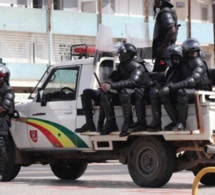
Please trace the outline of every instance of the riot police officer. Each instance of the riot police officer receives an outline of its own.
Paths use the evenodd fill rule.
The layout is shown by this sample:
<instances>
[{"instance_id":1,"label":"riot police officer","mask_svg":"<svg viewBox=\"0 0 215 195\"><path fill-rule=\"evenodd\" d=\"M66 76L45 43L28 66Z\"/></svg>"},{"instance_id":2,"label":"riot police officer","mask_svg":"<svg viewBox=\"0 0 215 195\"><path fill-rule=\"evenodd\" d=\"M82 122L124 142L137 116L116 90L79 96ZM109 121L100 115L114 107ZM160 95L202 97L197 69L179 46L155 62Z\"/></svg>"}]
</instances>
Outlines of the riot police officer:
<instances>
[{"instance_id":1,"label":"riot police officer","mask_svg":"<svg viewBox=\"0 0 215 195\"><path fill-rule=\"evenodd\" d=\"M150 91L150 99L152 111L152 121L148 127L148 132L158 131L162 129L161 112L161 104L163 103L166 110L173 122L168 125L163 129L166 130L172 129L173 125L177 124L176 123L176 116L177 114L175 108L175 103L174 98L175 94L173 93L166 94L166 96L163 96L159 97L159 90L163 88L163 86L168 86L168 84L176 82L180 79L180 64L182 61L183 55L182 51L182 47L178 45L172 45L167 48L167 54L168 54L171 65L167 70L164 77L161 81L161 82L156 84Z\"/></svg>"},{"instance_id":2,"label":"riot police officer","mask_svg":"<svg viewBox=\"0 0 215 195\"><path fill-rule=\"evenodd\" d=\"M206 62L204 60L201 56L201 52L200 45L197 39L193 38L189 38L182 43L182 49L184 57L180 67L180 79L174 83L170 83L163 88L159 91L159 95L162 97L166 96L167 94L174 93L176 94L175 99L177 110L177 114L176 123L171 130L186 130L186 122L188 115L188 111L189 103L193 103L195 98L195 91L198 90L212 91L212 86ZM170 115L172 112L167 113Z\"/></svg>"},{"instance_id":3,"label":"riot police officer","mask_svg":"<svg viewBox=\"0 0 215 195\"><path fill-rule=\"evenodd\" d=\"M152 59L155 59L154 67L153 72L156 72L165 71L168 66L169 66L165 59L166 57L165 52L167 47L170 45L175 43L177 38L178 31L177 16L175 10L171 9L174 7L170 2L170 0L155 0L154 3L154 11L156 16L156 9L159 8L160 10L156 17L156 21L155 22L153 39L152 50Z\"/></svg>"},{"instance_id":4,"label":"riot police officer","mask_svg":"<svg viewBox=\"0 0 215 195\"><path fill-rule=\"evenodd\" d=\"M9 81L10 73L9 69L4 65L2 64L0 64L0 172L1 180L5 179L4 178L4 170L6 165L7 159L7 144L9 129L10 123L9 114L13 114L14 108L14 100L15 96L13 90L9 85Z\"/></svg>"},{"instance_id":5,"label":"riot police officer","mask_svg":"<svg viewBox=\"0 0 215 195\"><path fill-rule=\"evenodd\" d=\"M122 107L124 122L122 126L120 136L125 136L134 131L146 130L147 124L146 126L145 113L145 102L144 104L145 89L150 86L151 82L145 68L142 64L138 62L137 51L134 45L128 43L122 44L118 45L117 52L119 56L120 63L117 69L118 77L118 81L106 83L103 84L100 89L105 92L109 91L113 89L118 91L119 97ZM132 126L132 121L131 98L133 95L135 99L135 105L137 117L137 121L130 131L127 130Z\"/></svg>"}]
</instances>

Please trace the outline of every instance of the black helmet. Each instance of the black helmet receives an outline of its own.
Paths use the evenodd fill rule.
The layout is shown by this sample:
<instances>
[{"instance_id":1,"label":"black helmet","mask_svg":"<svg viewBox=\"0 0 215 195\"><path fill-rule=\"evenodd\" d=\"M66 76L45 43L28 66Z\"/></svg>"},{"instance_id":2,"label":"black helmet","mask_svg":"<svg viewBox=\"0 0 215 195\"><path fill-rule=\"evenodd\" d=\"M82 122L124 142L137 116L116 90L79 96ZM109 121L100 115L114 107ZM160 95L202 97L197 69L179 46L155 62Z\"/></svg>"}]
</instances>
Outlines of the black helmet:
<instances>
[{"instance_id":1,"label":"black helmet","mask_svg":"<svg viewBox=\"0 0 215 195\"><path fill-rule=\"evenodd\" d=\"M129 43L125 43L118 51L119 55L119 58L120 62L124 62L126 61L131 60L133 59L136 54L137 56L137 50L135 46Z\"/></svg>"},{"instance_id":2,"label":"black helmet","mask_svg":"<svg viewBox=\"0 0 215 195\"><path fill-rule=\"evenodd\" d=\"M177 55L181 57L182 59L183 55L182 48L180 45L174 45L171 51L170 52L170 56L175 55Z\"/></svg>"},{"instance_id":3,"label":"black helmet","mask_svg":"<svg viewBox=\"0 0 215 195\"><path fill-rule=\"evenodd\" d=\"M6 82L8 82L9 85L10 74L10 71L5 65L1 64L0 65L0 76L4 77Z\"/></svg>"},{"instance_id":4,"label":"black helmet","mask_svg":"<svg viewBox=\"0 0 215 195\"><path fill-rule=\"evenodd\" d=\"M204 51L201 49L200 48L199 55L201 58L201 59L205 60L206 57Z\"/></svg>"},{"instance_id":5,"label":"black helmet","mask_svg":"<svg viewBox=\"0 0 215 195\"><path fill-rule=\"evenodd\" d=\"M174 7L172 3L171 4L171 0L160 0L160 6L158 7L162 7L162 2L165 2L167 6L171 8Z\"/></svg>"},{"instance_id":6,"label":"black helmet","mask_svg":"<svg viewBox=\"0 0 215 195\"><path fill-rule=\"evenodd\" d=\"M185 40L182 45L182 49L184 53L190 52L193 51L200 51L200 44L198 40L194 38L189 38Z\"/></svg>"}]
</instances>

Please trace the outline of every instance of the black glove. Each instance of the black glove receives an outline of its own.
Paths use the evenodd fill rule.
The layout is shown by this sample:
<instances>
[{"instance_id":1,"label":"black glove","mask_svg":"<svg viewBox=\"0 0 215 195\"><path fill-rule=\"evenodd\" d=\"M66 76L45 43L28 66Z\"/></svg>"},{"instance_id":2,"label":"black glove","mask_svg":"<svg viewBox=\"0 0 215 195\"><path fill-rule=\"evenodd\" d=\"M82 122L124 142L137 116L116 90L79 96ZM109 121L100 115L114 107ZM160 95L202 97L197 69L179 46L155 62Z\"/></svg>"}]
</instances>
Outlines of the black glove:
<instances>
[{"instance_id":1,"label":"black glove","mask_svg":"<svg viewBox=\"0 0 215 195\"><path fill-rule=\"evenodd\" d=\"M171 82L172 83L168 83L167 86L168 86L170 91L174 91L176 89L176 85L175 84Z\"/></svg>"}]
</instances>

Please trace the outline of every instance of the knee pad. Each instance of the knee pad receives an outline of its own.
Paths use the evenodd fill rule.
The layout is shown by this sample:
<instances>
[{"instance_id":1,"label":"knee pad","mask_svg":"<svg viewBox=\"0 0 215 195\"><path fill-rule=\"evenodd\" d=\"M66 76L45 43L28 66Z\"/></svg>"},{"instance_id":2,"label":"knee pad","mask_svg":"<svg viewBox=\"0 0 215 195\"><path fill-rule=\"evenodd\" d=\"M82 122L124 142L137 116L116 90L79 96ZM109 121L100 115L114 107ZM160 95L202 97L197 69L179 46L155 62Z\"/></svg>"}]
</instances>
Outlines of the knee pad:
<instances>
[{"instance_id":1,"label":"knee pad","mask_svg":"<svg viewBox=\"0 0 215 195\"><path fill-rule=\"evenodd\" d=\"M158 94L158 89L156 88L152 88L149 93L151 99L152 98L154 98L152 99L157 98Z\"/></svg>"},{"instance_id":2,"label":"knee pad","mask_svg":"<svg viewBox=\"0 0 215 195\"><path fill-rule=\"evenodd\" d=\"M134 94L135 101L142 100L144 98L143 94L141 94L137 91L135 91Z\"/></svg>"},{"instance_id":3,"label":"knee pad","mask_svg":"<svg viewBox=\"0 0 215 195\"><path fill-rule=\"evenodd\" d=\"M119 92L119 96L121 103L128 103L126 102L130 101L130 94L127 94L129 93L125 90L122 90Z\"/></svg>"},{"instance_id":4,"label":"knee pad","mask_svg":"<svg viewBox=\"0 0 215 195\"><path fill-rule=\"evenodd\" d=\"M185 90L181 89L179 89L176 95L177 96L176 100L177 98L177 103L183 105L188 104L188 100L189 100L188 96Z\"/></svg>"}]
</instances>

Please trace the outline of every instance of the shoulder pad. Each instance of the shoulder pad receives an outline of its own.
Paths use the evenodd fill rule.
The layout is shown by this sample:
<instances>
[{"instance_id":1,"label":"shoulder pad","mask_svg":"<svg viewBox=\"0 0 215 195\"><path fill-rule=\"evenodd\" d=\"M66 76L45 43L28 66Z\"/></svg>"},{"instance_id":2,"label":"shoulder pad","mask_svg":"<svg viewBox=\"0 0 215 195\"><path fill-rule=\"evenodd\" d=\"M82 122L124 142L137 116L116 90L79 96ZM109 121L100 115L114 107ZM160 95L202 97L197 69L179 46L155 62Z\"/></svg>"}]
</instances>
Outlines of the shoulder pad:
<instances>
[{"instance_id":1,"label":"shoulder pad","mask_svg":"<svg viewBox=\"0 0 215 195\"><path fill-rule=\"evenodd\" d=\"M136 54L132 60L134 60L136 62L140 63L144 63L144 60L139 56L137 55Z\"/></svg>"},{"instance_id":2,"label":"shoulder pad","mask_svg":"<svg viewBox=\"0 0 215 195\"><path fill-rule=\"evenodd\" d=\"M199 57L195 58L191 60L189 60L189 66L192 68L200 67L205 65L204 61Z\"/></svg>"},{"instance_id":3,"label":"shoulder pad","mask_svg":"<svg viewBox=\"0 0 215 195\"><path fill-rule=\"evenodd\" d=\"M128 62L130 67L133 69L137 68L141 66L141 64L133 60L129 62Z\"/></svg>"},{"instance_id":4,"label":"shoulder pad","mask_svg":"<svg viewBox=\"0 0 215 195\"><path fill-rule=\"evenodd\" d=\"M175 21L171 13L169 12L164 12L161 17L161 20L162 24L165 28L169 28L170 27L175 26Z\"/></svg>"},{"instance_id":5,"label":"shoulder pad","mask_svg":"<svg viewBox=\"0 0 215 195\"><path fill-rule=\"evenodd\" d=\"M4 94L10 91L13 91L12 87L9 86L5 84L6 85L4 85L0 88L0 92Z\"/></svg>"}]
</instances>

